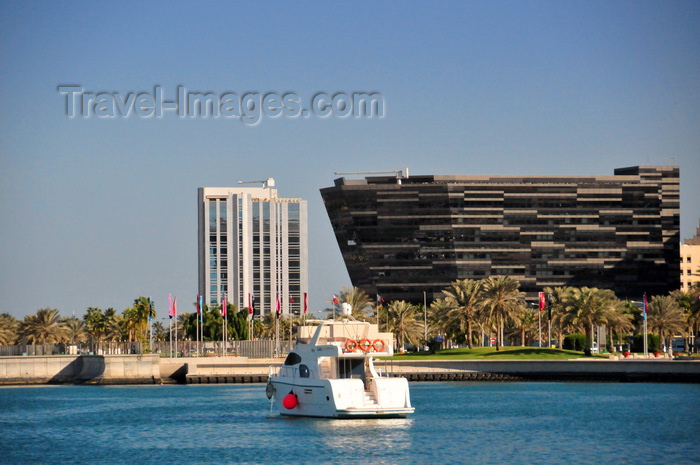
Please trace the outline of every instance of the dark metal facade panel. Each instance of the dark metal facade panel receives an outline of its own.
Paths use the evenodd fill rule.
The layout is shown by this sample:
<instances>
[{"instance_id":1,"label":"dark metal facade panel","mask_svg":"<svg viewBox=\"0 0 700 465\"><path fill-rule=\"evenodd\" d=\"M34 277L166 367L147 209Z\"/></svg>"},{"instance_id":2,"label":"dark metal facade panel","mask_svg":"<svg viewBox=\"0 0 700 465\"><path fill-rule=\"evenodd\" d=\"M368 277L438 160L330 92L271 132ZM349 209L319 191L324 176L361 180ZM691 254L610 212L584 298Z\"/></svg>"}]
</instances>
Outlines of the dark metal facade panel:
<instances>
[{"instance_id":1,"label":"dark metal facade panel","mask_svg":"<svg viewBox=\"0 0 700 465\"><path fill-rule=\"evenodd\" d=\"M586 177L544 176L414 176L397 181L395 177L366 177L365 182L336 180L334 186L320 191L353 285L361 288L371 295L378 293L387 300L422 302L424 290L434 298L455 279L479 279L494 275L508 274L520 280L522 289L531 299L545 286L585 286L613 289L620 298L639 299L642 293L662 294L679 287L679 167L626 167L615 171L615 176Z\"/></svg>"}]
</instances>

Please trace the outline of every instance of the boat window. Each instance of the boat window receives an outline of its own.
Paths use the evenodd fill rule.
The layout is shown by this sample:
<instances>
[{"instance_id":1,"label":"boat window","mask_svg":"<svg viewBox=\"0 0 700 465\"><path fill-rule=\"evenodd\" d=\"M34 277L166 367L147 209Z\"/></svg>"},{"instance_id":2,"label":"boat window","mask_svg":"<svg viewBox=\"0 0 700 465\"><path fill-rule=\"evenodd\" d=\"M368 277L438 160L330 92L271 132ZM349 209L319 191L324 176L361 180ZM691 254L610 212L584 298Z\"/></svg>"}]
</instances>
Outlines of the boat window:
<instances>
[{"instance_id":1,"label":"boat window","mask_svg":"<svg viewBox=\"0 0 700 465\"><path fill-rule=\"evenodd\" d=\"M307 378L310 376L309 373L309 368L305 365L301 364L299 368L299 374L301 378Z\"/></svg>"},{"instance_id":2,"label":"boat window","mask_svg":"<svg viewBox=\"0 0 700 465\"><path fill-rule=\"evenodd\" d=\"M364 359L343 359L339 366L339 378L362 378L364 373Z\"/></svg>"},{"instance_id":3,"label":"boat window","mask_svg":"<svg viewBox=\"0 0 700 465\"><path fill-rule=\"evenodd\" d=\"M284 365L295 365L301 362L301 357L297 354L298 353L290 352L285 360Z\"/></svg>"}]
</instances>

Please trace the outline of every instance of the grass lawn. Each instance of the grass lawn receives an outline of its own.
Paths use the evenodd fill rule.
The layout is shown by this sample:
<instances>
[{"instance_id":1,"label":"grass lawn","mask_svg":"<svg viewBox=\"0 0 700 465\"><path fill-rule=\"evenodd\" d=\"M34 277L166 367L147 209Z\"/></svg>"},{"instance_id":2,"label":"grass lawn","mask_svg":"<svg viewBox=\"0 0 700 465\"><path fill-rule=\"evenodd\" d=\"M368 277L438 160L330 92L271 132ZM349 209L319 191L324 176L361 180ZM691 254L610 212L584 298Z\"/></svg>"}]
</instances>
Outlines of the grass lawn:
<instances>
[{"instance_id":1,"label":"grass lawn","mask_svg":"<svg viewBox=\"0 0 700 465\"><path fill-rule=\"evenodd\" d=\"M525 360L529 359L536 360L564 360L584 357L583 353L574 351L547 348L527 347L509 347L502 347L500 351L496 351L495 347L480 347L472 349L465 348L441 350L433 354L426 352L421 352L401 355L396 353L392 359L401 360L496 360L500 359L517 360ZM595 355L591 358L601 358L605 359L609 356L607 355Z\"/></svg>"}]
</instances>

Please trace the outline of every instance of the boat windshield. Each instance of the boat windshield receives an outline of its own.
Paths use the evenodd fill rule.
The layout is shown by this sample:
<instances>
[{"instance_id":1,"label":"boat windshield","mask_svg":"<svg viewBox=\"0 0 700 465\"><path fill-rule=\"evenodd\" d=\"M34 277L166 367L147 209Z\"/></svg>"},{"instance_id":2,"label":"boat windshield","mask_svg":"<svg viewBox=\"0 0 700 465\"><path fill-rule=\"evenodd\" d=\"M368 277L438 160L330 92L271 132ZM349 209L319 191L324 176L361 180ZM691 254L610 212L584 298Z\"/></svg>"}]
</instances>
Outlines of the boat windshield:
<instances>
[{"instance_id":1,"label":"boat windshield","mask_svg":"<svg viewBox=\"0 0 700 465\"><path fill-rule=\"evenodd\" d=\"M294 352L290 352L286 358L284 362L284 366L289 366L299 364L301 361L301 356Z\"/></svg>"}]
</instances>

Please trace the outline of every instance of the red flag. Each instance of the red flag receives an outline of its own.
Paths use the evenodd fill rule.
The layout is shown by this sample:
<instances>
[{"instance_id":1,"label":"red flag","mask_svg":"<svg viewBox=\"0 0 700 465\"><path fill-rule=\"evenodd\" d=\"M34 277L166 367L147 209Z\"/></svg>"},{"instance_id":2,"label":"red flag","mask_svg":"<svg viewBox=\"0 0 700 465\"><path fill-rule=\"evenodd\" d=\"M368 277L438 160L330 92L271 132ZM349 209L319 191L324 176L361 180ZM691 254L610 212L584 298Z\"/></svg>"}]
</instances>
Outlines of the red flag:
<instances>
[{"instance_id":1,"label":"red flag","mask_svg":"<svg viewBox=\"0 0 700 465\"><path fill-rule=\"evenodd\" d=\"M276 297L276 315L278 319L280 318L281 314L281 304L279 296L279 294L277 294Z\"/></svg>"},{"instance_id":2,"label":"red flag","mask_svg":"<svg viewBox=\"0 0 700 465\"><path fill-rule=\"evenodd\" d=\"M251 294L249 292L248 298L249 296L249 314L253 314L253 307Z\"/></svg>"},{"instance_id":3,"label":"red flag","mask_svg":"<svg viewBox=\"0 0 700 465\"><path fill-rule=\"evenodd\" d=\"M226 317L227 313L227 305L226 298L224 295L222 302L222 309L221 311L222 317Z\"/></svg>"},{"instance_id":4,"label":"red flag","mask_svg":"<svg viewBox=\"0 0 700 465\"><path fill-rule=\"evenodd\" d=\"M304 294L304 304L303 313L306 314L308 309L308 302L307 300L308 296L306 292Z\"/></svg>"},{"instance_id":5,"label":"red flag","mask_svg":"<svg viewBox=\"0 0 700 465\"><path fill-rule=\"evenodd\" d=\"M178 299L174 298L173 303L173 316L176 317L177 317L177 300Z\"/></svg>"},{"instance_id":6,"label":"red flag","mask_svg":"<svg viewBox=\"0 0 700 465\"><path fill-rule=\"evenodd\" d=\"M384 303L385 302L384 298L377 294L377 304L378 306Z\"/></svg>"},{"instance_id":7,"label":"red flag","mask_svg":"<svg viewBox=\"0 0 700 465\"><path fill-rule=\"evenodd\" d=\"M338 298L334 295L333 296L333 304L337 304L339 302Z\"/></svg>"},{"instance_id":8,"label":"red flag","mask_svg":"<svg viewBox=\"0 0 700 465\"><path fill-rule=\"evenodd\" d=\"M539 311L541 311L545 308L546 302L545 297L545 293L543 292L539 292Z\"/></svg>"},{"instance_id":9,"label":"red flag","mask_svg":"<svg viewBox=\"0 0 700 465\"><path fill-rule=\"evenodd\" d=\"M200 303L200 295L198 294L197 293L195 305L196 309L196 313L199 314L200 314L201 310Z\"/></svg>"}]
</instances>

